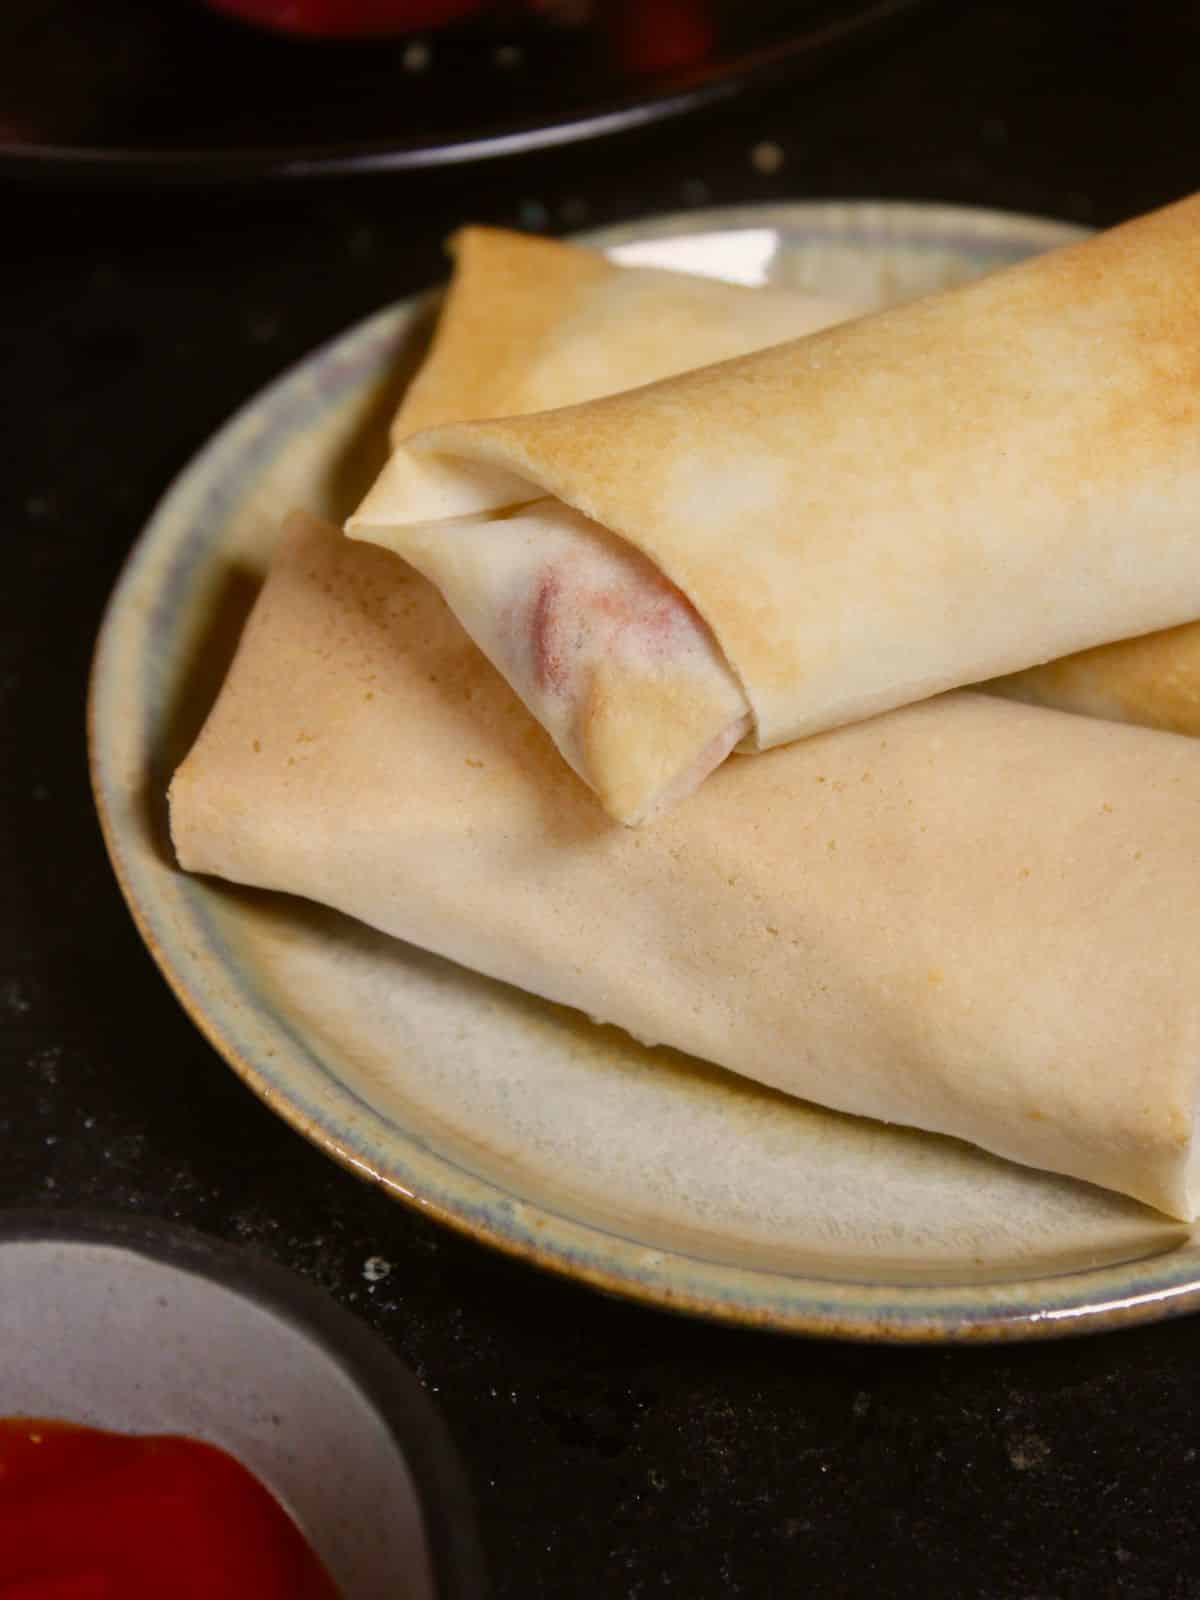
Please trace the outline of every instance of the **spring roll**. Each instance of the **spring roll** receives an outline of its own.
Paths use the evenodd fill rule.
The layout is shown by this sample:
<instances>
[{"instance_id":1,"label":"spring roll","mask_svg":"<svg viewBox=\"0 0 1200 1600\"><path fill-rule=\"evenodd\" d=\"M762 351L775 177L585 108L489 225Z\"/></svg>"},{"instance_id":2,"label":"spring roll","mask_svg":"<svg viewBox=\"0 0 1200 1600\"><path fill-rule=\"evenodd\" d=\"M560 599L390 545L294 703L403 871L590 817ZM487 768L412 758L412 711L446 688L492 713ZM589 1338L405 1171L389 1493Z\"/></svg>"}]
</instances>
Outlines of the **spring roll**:
<instances>
[{"instance_id":1,"label":"spring roll","mask_svg":"<svg viewBox=\"0 0 1200 1600\"><path fill-rule=\"evenodd\" d=\"M524 503L515 525L551 543L578 529L624 541L692 602L744 693L751 723L745 747L765 749L969 683L1196 619L1200 604L1200 196L950 291L740 358L592 402L529 416L438 426L412 438L400 453L433 464L440 479L458 470L476 501L486 489L500 518ZM507 562L494 559L505 532L479 511L453 542L477 541L475 614L509 605ZM642 714L632 676L606 754L635 771L661 735L660 721ZM425 509L402 498L368 502L357 528L403 552L411 536L427 549L433 535L404 531Z\"/></svg>"},{"instance_id":2,"label":"spring roll","mask_svg":"<svg viewBox=\"0 0 1200 1600\"><path fill-rule=\"evenodd\" d=\"M396 551L434 581L474 640L540 719L570 765L596 791L611 815L629 823L644 822L694 787L751 729L749 706L740 684L690 600L650 561L585 518L514 504L503 474L462 470L400 449L346 530ZM851 314L846 306L780 290L746 288L665 270L617 267L597 251L498 230L470 227L450 241L456 268L428 360L410 387L391 429L394 442L443 422L537 412L605 395L814 331ZM486 538L469 518L488 512ZM406 506L406 521L397 527L396 505Z\"/></svg>"},{"instance_id":3,"label":"spring roll","mask_svg":"<svg viewBox=\"0 0 1200 1600\"><path fill-rule=\"evenodd\" d=\"M619 266L599 251L551 239L473 225L459 230L447 243L455 267L427 359L406 392L389 430L393 445L438 424L484 417L522 415L587 401L816 331L854 314L849 304L775 288L750 288L671 270ZM474 495L458 470L438 480L435 463L403 457L388 464L377 491L389 501L401 493L421 517L493 510L492 497Z\"/></svg>"},{"instance_id":4,"label":"spring roll","mask_svg":"<svg viewBox=\"0 0 1200 1600\"><path fill-rule=\"evenodd\" d=\"M183 868L308 897L472 968L791 1093L841 1110L957 1136L1014 1161L1110 1186L1183 1219L1197 1212L1196 1113L1200 1031L1200 749L1195 741L960 691L721 768L688 803L647 831L615 828L425 580L388 555L293 516L216 707L170 788L171 828Z\"/></svg>"},{"instance_id":5,"label":"spring roll","mask_svg":"<svg viewBox=\"0 0 1200 1600\"><path fill-rule=\"evenodd\" d=\"M1032 704L1051 706L1085 715L1132 723L1195 737L1200 736L1200 623L1192 622L1143 636L1114 642L993 681L987 689Z\"/></svg>"}]
</instances>

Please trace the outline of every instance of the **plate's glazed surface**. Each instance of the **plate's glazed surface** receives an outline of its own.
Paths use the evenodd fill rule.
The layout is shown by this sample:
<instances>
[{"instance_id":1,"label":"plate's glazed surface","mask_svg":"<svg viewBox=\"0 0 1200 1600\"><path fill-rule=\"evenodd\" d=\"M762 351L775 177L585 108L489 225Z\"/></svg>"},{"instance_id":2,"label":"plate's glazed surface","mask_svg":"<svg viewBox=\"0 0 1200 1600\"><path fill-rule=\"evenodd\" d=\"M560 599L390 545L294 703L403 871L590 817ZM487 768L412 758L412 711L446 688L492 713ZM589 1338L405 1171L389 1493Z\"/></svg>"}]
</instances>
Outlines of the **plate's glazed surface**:
<instances>
[{"instance_id":1,"label":"plate's glazed surface","mask_svg":"<svg viewBox=\"0 0 1200 1600\"><path fill-rule=\"evenodd\" d=\"M113 599L97 650L91 697L92 775L109 850L140 929L181 1001L217 1049L275 1110L335 1157L413 1203L488 1242L601 1287L677 1308L775 1329L892 1339L1040 1336L1157 1317L1200 1304L1200 1250L1187 1230L1120 1196L1013 1166L954 1142L826 1113L664 1050L648 1051L625 1037L383 937L317 906L185 876L175 867L165 827L164 787L210 705L284 513L293 503L340 520L381 465L387 421L429 329L429 301L391 308L314 355L240 411L174 484L134 551ZM810 289L867 306L918 294L1062 242L1077 230L1024 218L927 206L801 205L660 219L597 238L621 257Z\"/></svg>"}]
</instances>

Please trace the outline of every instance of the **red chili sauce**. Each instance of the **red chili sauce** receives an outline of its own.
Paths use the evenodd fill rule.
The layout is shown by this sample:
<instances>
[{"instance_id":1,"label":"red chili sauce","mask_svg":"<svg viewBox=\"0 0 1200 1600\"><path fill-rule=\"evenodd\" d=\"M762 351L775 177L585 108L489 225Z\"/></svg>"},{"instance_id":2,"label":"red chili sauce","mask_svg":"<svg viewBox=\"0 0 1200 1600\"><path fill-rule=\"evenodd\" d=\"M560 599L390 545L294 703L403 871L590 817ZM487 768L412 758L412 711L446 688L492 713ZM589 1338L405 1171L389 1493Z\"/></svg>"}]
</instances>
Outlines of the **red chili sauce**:
<instances>
[{"instance_id":1,"label":"red chili sauce","mask_svg":"<svg viewBox=\"0 0 1200 1600\"><path fill-rule=\"evenodd\" d=\"M230 1455L211 1445L186 1437L125 1435L41 1419L0 1418L0 1600L205 1600L337 1600L337 1592L323 1566L283 1508L253 1475Z\"/></svg>"}]
</instances>

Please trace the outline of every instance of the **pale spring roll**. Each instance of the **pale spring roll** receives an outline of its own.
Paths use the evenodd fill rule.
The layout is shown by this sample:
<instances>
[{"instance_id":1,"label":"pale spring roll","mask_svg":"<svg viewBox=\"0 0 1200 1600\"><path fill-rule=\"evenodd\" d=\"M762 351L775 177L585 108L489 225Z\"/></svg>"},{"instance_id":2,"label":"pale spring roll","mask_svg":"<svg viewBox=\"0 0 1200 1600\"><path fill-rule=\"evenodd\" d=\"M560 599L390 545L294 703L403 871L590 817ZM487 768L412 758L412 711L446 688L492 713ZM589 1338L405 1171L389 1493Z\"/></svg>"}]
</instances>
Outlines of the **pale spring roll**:
<instances>
[{"instance_id":1,"label":"pale spring roll","mask_svg":"<svg viewBox=\"0 0 1200 1600\"><path fill-rule=\"evenodd\" d=\"M798 340L605 399L532 416L437 427L410 441L401 455L426 458L441 479L458 467L472 494L487 480L497 504L548 495L535 512L544 529L568 530L583 515L639 551L696 606L745 693L754 724L747 745L764 749L965 684L1200 617L1200 198L1190 199L1114 230L947 292ZM621 749L631 767L660 734L630 700ZM422 516L402 499L365 508L359 522ZM497 531L480 517L472 532L486 552ZM481 553L477 580L487 588L488 555ZM386 541L404 548L389 523Z\"/></svg>"},{"instance_id":2,"label":"pale spring roll","mask_svg":"<svg viewBox=\"0 0 1200 1600\"><path fill-rule=\"evenodd\" d=\"M642 823L694 787L750 731L749 708L741 686L693 605L659 569L624 542L553 505L517 506L535 495L523 484L514 495L505 474L471 472L399 449L346 531L399 553L435 582L475 641L533 710L574 770L595 789L612 817ZM848 308L786 291L753 290L674 272L616 266L598 252L517 234L473 227L453 239L456 268L428 360L411 386L391 430L395 441L444 421L528 413L604 395L822 328L848 315ZM469 516L507 508L483 533Z\"/></svg>"},{"instance_id":3,"label":"pale spring roll","mask_svg":"<svg viewBox=\"0 0 1200 1600\"><path fill-rule=\"evenodd\" d=\"M647 821L695 788L750 730L750 719L744 697L695 609L644 556L573 512L543 520L532 506L489 524L486 541L470 519L414 526L405 552L410 563L425 574L435 573L438 587L464 628L539 719L575 772L594 789L609 815L629 824ZM659 730L653 743L639 737L645 724ZM630 717L639 723L630 739Z\"/></svg>"},{"instance_id":4,"label":"pale spring roll","mask_svg":"<svg viewBox=\"0 0 1200 1600\"><path fill-rule=\"evenodd\" d=\"M309 897L467 966L836 1109L962 1137L1006 1158L1117 1188L1183 1219L1197 1212L1196 1112L1200 1043L1200 747L1194 741L959 692L722 768L681 808L647 831L615 828L423 579L390 557L294 516L215 709L170 790L172 834L184 868Z\"/></svg>"}]
</instances>

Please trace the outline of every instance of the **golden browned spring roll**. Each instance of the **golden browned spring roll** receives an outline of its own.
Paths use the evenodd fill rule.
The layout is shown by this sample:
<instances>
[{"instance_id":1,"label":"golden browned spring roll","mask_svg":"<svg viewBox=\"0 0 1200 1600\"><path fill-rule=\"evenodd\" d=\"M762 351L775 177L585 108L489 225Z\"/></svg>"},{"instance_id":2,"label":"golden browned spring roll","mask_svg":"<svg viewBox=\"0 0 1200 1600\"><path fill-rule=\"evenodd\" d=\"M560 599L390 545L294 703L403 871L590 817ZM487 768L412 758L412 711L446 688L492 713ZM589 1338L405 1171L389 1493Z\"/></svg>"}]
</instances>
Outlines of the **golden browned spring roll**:
<instances>
[{"instance_id":1,"label":"golden browned spring roll","mask_svg":"<svg viewBox=\"0 0 1200 1600\"><path fill-rule=\"evenodd\" d=\"M451 604L524 638L535 677L547 609L552 640L573 633L576 600L556 601L572 546L607 539L626 546L694 606L745 696L749 748L767 748L965 684L1197 618L1200 603L1200 198L1196 198L940 295L618 395L536 415L439 426L412 438L399 454L452 485L456 471L477 519L448 535ZM610 729L596 760L638 776L673 718L689 731L675 771L699 777L712 721L682 717L688 685L669 705L641 692L674 648L650 635L604 689ZM387 497L382 486L358 517L357 530L404 552L438 543L427 514L434 497ZM548 569L549 602L513 607L505 539L559 549ZM486 497L499 517L490 522L478 508ZM589 778L605 798L604 773ZM565 695L582 692L568 675Z\"/></svg>"},{"instance_id":2,"label":"golden browned spring roll","mask_svg":"<svg viewBox=\"0 0 1200 1600\"><path fill-rule=\"evenodd\" d=\"M1134 638L1120 640L990 682L987 689L1033 704L1045 705L1105 719L1128 722L1191 736L1200 736L1200 623L1193 622Z\"/></svg>"},{"instance_id":3,"label":"golden browned spring roll","mask_svg":"<svg viewBox=\"0 0 1200 1600\"><path fill-rule=\"evenodd\" d=\"M423 578L390 557L301 516L293 516L218 703L170 789L172 833L184 868L309 897L477 970L833 1108L958 1136L1004 1157L1110 1186L1184 1219L1197 1211L1195 1115L1200 1044L1200 747L1194 741L958 692L721 768L687 804L649 830L615 829Z\"/></svg>"},{"instance_id":4,"label":"golden browned spring roll","mask_svg":"<svg viewBox=\"0 0 1200 1600\"><path fill-rule=\"evenodd\" d=\"M351 535L385 544L435 581L465 627L550 732L565 758L622 822L643 822L696 785L750 730L749 708L741 686L694 607L651 561L583 518L561 515L548 522L536 506L507 511L482 537L469 515L507 500L501 481L399 450L348 527ZM606 394L824 327L848 314L847 307L785 291L749 289L669 271L618 267L593 250L501 231L472 227L452 240L456 269L429 358L410 388L391 430L396 441L439 422L532 412Z\"/></svg>"}]
</instances>

